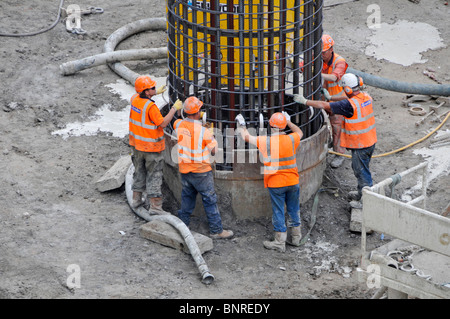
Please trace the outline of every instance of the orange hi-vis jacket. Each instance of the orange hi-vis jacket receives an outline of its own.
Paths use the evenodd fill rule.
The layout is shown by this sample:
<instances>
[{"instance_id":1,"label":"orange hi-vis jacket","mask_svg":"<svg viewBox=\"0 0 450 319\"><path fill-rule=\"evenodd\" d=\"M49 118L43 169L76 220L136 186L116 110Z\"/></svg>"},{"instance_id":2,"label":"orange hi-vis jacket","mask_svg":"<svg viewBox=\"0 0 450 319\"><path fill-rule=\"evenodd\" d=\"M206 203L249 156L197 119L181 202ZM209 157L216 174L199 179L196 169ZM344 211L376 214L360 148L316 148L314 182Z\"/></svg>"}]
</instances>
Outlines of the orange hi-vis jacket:
<instances>
[{"instance_id":1,"label":"orange hi-vis jacket","mask_svg":"<svg viewBox=\"0 0 450 319\"><path fill-rule=\"evenodd\" d=\"M145 152L162 152L165 148L165 141L163 128L159 127L164 119L154 101L150 99L143 99L137 93L131 99L131 106L129 120L129 144L137 150Z\"/></svg>"},{"instance_id":2,"label":"orange hi-vis jacket","mask_svg":"<svg viewBox=\"0 0 450 319\"><path fill-rule=\"evenodd\" d=\"M292 133L288 135L275 135L268 138L265 136L261 136L257 137L257 147L263 156L264 170L264 186L272 188L291 186L299 183L299 177L296 159L296 151L300 144L300 135L296 133Z\"/></svg>"},{"instance_id":3,"label":"orange hi-vis jacket","mask_svg":"<svg viewBox=\"0 0 450 319\"><path fill-rule=\"evenodd\" d=\"M351 118L344 117L344 120L341 133L341 146L346 148L355 149L359 149L369 147L373 145L377 142L377 138L375 124L375 119L372 104L372 98L367 93L361 92L349 99L354 111Z\"/></svg>"},{"instance_id":4,"label":"orange hi-vis jacket","mask_svg":"<svg viewBox=\"0 0 450 319\"><path fill-rule=\"evenodd\" d=\"M345 69L339 71L344 75L348 67L348 65L344 58L339 55L335 53L333 55L333 60L331 64L329 66L328 64L324 62L323 65L322 73L328 74L332 74L336 69L336 64L344 62L345 64ZM345 96L345 94L342 87L338 85L338 81L340 80L339 76L338 78L335 82L327 81L324 82L324 86L328 91L332 98L333 97L338 97Z\"/></svg>"},{"instance_id":5,"label":"orange hi-vis jacket","mask_svg":"<svg viewBox=\"0 0 450 319\"><path fill-rule=\"evenodd\" d=\"M212 170L212 162L210 152L217 144L217 142L209 130L201 125L201 122L190 119L184 119L175 121L175 129L178 140L178 159L179 171L184 174L189 173L204 173Z\"/></svg>"}]
</instances>

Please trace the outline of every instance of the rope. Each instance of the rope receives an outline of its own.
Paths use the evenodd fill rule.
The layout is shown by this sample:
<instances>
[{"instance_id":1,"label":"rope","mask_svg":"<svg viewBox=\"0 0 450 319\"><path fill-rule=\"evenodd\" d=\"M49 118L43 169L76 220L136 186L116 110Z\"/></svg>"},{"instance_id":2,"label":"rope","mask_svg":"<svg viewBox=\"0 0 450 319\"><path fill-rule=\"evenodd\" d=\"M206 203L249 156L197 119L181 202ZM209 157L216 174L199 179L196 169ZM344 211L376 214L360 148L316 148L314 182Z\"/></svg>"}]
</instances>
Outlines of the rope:
<instances>
[{"instance_id":1,"label":"rope","mask_svg":"<svg viewBox=\"0 0 450 319\"><path fill-rule=\"evenodd\" d=\"M32 36L46 32L50 30L56 26L60 19L62 6L63 6L64 0L61 0L58 10L57 18L56 19L53 23L53 24L46 28L42 30L34 32L28 33L17 34L11 33L0 33L0 36L13 37L19 37Z\"/></svg>"},{"instance_id":2,"label":"rope","mask_svg":"<svg viewBox=\"0 0 450 319\"><path fill-rule=\"evenodd\" d=\"M402 151L419 143L427 139L428 138L443 126L450 116L450 111L446 116L444 120L432 131L428 134L420 139L407 145L395 150L385 153L372 156L372 158L375 158L387 156ZM339 153L331 150L329 150L328 153L332 154L349 158L351 158L351 155Z\"/></svg>"}]
</instances>

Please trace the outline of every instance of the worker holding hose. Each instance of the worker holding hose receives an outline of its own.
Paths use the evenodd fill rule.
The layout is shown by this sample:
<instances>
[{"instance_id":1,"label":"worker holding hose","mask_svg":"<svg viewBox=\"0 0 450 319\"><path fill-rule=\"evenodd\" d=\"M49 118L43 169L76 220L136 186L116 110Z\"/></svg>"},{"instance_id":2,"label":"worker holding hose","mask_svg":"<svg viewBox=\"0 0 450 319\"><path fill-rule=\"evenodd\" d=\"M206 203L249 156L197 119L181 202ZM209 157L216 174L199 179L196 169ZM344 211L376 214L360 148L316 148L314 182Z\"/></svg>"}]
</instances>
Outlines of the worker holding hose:
<instances>
[{"instance_id":1,"label":"worker holding hose","mask_svg":"<svg viewBox=\"0 0 450 319\"><path fill-rule=\"evenodd\" d=\"M218 145L210 129L202 126L200 111L203 104L198 98L191 96L186 99L183 104L183 111L187 114L187 118L183 120L176 120L174 127L178 141L178 163L182 186L181 199L181 208L178 212L178 216L188 227L190 223L190 217L195 209L197 193L200 193L203 205L209 225L210 237L214 239L227 239L233 236L232 230L224 230L220 214L217 203L217 197L214 186L214 179L212 169L212 156L215 155Z\"/></svg>"},{"instance_id":2,"label":"worker holding hose","mask_svg":"<svg viewBox=\"0 0 450 319\"><path fill-rule=\"evenodd\" d=\"M272 133L271 136L251 136L246 128L245 118L240 114L236 117L241 137L247 142L256 146L259 150L263 157L264 169L264 185L269 191L272 207L272 221L275 234L273 241L264 241L263 244L265 248L284 252L287 239L287 229L285 219L285 206L286 204L288 219L288 226L291 231L291 240L289 243L295 246L299 246L301 238L300 215L300 195L299 176L297 166L296 155L303 133L299 127L290 121L290 116L285 112L277 112L272 115L269 121ZM283 131L288 126L293 132L287 136Z\"/></svg>"},{"instance_id":3,"label":"worker holding hose","mask_svg":"<svg viewBox=\"0 0 450 319\"><path fill-rule=\"evenodd\" d=\"M341 56L334 52L334 41L330 35L324 34L322 37L322 61L323 59L322 75L325 100L334 102L347 99L342 87L339 85L339 81L345 73L348 67L346 60ZM331 114L329 117L332 130L333 151L344 154L346 150L340 146L340 138L343 116L339 114ZM337 168L341 166L345 158L335 154L334 157L330 164L331 168Z\"/></svg>"},{"instance_id":4,"label":"worker holding hose","mask_svg":"<svg viewBox=\"0 0 450 319\"><path fill-rule=\"evenodd\" d=\"M308 100L304 97L300 95L294 95L294 101L301 104L325 110L329 114L338 114L342 115L344 119L340 138L341 140L341 146L351 151L352 168L358 182L357 191L352 191L349 193L350 205L354 208L362 208L361 198L362 196L362 188L366 186L373 186L372 178L369 166L375 147L377 140L375 122L375 118L373 112L372 99L366 92L360 91L363 84L362 78L351 73L347 73L340 79L340 84L343 88L348 99L336 102L332 102Z\"/></svg>"},{"instance_id":5,"label":"worker holding hose","mask_svg":"<svg viewBox=\"0 0 450 319\"><path fill-rule=\"evenodd\" d=\"M158 214L168 214L162 210L163 199L161 189L163 178L163 156L162 152L165 148L165 142L163 129L168 125L177 111L181 109L182 105L181 101L176 101L173 106L165 117L163 117L158 107L152 99L152 97L165 91L165 85L156 89L156 82L148 76L139 76L135 81L135 90L138 93L132 96L129 120L129 143L132 148L132 160L135 170L133 176L133 183L132 187L133 193L132 208L136 208L144 204L145 200L142 196L145 190L150 206L149 210Z\"/></svg>"}]
</instances>

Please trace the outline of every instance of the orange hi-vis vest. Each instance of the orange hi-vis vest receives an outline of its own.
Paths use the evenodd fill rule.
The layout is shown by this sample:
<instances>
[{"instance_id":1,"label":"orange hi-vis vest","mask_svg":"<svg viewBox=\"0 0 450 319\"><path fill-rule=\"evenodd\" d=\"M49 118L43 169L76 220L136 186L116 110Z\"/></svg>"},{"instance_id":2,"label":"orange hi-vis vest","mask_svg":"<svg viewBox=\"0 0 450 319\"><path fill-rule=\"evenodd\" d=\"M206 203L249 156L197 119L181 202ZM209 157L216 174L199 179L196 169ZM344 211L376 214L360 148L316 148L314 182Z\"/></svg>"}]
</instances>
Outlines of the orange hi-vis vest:
<instances>
[{"instance_id":1,"label":"orange hi-vis vest","mask_svg":"<svg viewBox=\"0 0 450 319\"><path fill-rule=\"evenodd\" d=\"M144 99L135 94L131 99L131 105L129 121L129 144L137 150L145 152L162 152L165 148L165 141L163 128L159 127L163 118L156 104L150 99ZM154 124L156 120L158 124Z\"/></svg>"},{"instance_id":2,"label":"orange hi-vis vest","mask_svg":"<svg viewBox=\"0 0 450 319\"><path fill-rule=\"evenodd\" d=\"M324 85L325 87L328 91L332 98L334 97L338 97L345 96L345 94L342 87L338 85L338 80L334 82L328 81L324 81ZM336 64L343 61L344 62L346 66L344 72L344 74L348 67L348 65L344 58L339 55L335 53L333 55L333 60L330 66L328 64L324 62L322 72L326 74L330 74L335 70L336 66Z\"/></svg>"},{"instance_id":3,"label":"orange hi-vis vest","mask_svg":"<svg viewBox=\"0 0 450 319\"><path fill-rule=\"evenodd\" d=\"M377 138L375 124L375 119L372 104L372 98L367 93L361 92L349 99L354 111L351 118L344 117L344 120L341 133L341 146L346 148L355 149L359 149L369 147L373 145L377 142Z\"/></svg>"},{"instance_id":4,"label":"orange hi-vis vest","mask_svg":"<svg viewBox=\"0 0 450 319\"><path fill-rule=\"evenodd\" d=\"M174 127L178 138L178 159L179 171L184 174L189 173L204 173L212 170L212 162L210 154L210 150L214 148L217 143L210 131L201 125L200 122L190 119L185 119L181 121L177 120Z\"/></svg>"},{"instance_id":5,"label":"orange hi-vis vest","mask_svg":"<svg viewBox=\"0 0 450 319\"><path fill-rule=\"evenodd\" d=\"M264 186L273 188L291 186L299 183L299 177L296 158L296 151L300 143L300 136L296 133L292 133L288 135L275 135L268 138L265 136L261 136L257 138L257 146L263 156L264 172Z\"/></svg>"}]
</instances>

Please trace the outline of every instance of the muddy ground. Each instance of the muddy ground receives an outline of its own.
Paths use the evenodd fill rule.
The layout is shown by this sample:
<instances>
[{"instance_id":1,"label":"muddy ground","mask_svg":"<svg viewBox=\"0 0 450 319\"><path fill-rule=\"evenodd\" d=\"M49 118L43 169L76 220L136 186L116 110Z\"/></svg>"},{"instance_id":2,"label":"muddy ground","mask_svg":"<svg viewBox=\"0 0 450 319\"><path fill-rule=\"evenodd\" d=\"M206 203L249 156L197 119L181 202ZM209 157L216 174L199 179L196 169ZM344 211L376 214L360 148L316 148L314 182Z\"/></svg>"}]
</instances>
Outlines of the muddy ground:
<instances>
[{"instance_id":1,"label":"muddy ground","mask_svg":"<svg viewBox=\"0 0 450 319\"><path fill-rule=\"evenodd\" d=\"M316 224L306 245L298 248L289 247L284 254L264 249L261 242L271 238L272 230L270 217L247 222L236 220L226 203L220 203L224 224L237 234L233 240L214 242L214 249L203 255L216 280L210 287L201 283L198 271L190 255L149 241L139 236L139 227L146 222L133 214L126 201L124 187L106 192L97 191L94 184L118 159L130 152L126 138L118 138L103 132L93 136L76 136L65 139L51 133L72 123L88 121L103 104L110 104L112 110L123 110L127 103L105 86L121 79L105 65L64 77L59 72L59 64L100 53L107 37L121 26L140 19L165 16L164 1L146 0L125 0L95 1L79 0L74 2L82 7L94 6L104 8L103 14L83 15L82 28L88 32L84 35L69 34L61 22L48 32L28 37L0 37L0 298L26 299L49 298L73 299L96 298L284 298L363 299L372 297L374 291L358 281L356 271L359 262L360 234L349 230L350 212L345 195L357 185L348 159L340 169L326 168L323 187L333 189L321 194ZM419 21L432 25L440 31L446 47L422 53L427 63L417 63L408 67L367 56L364 52L371 31L366 25L368 1L357 1L325 8L323 28L335 38L337 51L347 58L352 68L396 80L434 84L433 80L423 74L425 67L433 68L436 77L443 83L450 83L449 10L444 1L429 0L416 3L406 0L380 0L381 22L392 23L400 20ZM367 87L367 91L373 96L379 140L375 154L382 154L409 144L430 132L438 123L428 120L418 127L414 125L419 118L410 114L402 104L405 94ZM42 29L54 22L59 2L39 0L23 2L4 0L0 2L0 33L24 33ZM426 160L413 151L429 146L431 140L426 141L395 154L374 159L371 166L375 183ZM429 182L429 210L440 214L447 206L450 192L448 169ZM166 45L164 32L146 32L126 40L117 49L159 47ZM126 63L135 72L166 76L166 61L150 60ZM70 265L78 265L81 275L79 288L68 287ZM312 200L301 206L303 232L306 233L311 216ZM165 186L164 207L175 214L179 203ZM192 229L207 235L205 219L201 216L193 218ZM370 234L368 245L372 248L384 244L379 233Z\"/></svg>"}]
</instances>

